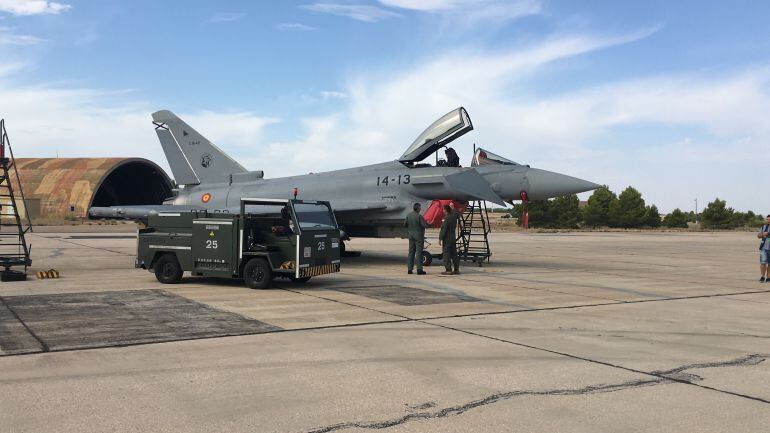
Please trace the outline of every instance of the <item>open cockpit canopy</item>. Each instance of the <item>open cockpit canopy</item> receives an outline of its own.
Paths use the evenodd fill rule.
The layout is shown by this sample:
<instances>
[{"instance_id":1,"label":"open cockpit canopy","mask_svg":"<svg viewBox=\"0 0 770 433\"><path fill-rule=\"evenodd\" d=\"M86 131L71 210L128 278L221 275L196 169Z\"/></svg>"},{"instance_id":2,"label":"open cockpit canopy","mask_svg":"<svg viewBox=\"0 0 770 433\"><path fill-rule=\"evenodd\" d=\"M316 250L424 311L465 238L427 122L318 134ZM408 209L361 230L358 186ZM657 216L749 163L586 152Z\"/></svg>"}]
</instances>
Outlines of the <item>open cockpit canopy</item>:
<instances>
[{"instance_id":1,"label":"open cockpit canopy","mask_svg":"<svg viewBox=\"0 0 770 433\"><path fill-rule=\"evenodd\" d=\"M515 166L520 164L498 155L488 151L481 148L478 148L475 152L471 165L471 166L494 165L510 165Z\"/></svg>"},{"instance_id":2,"label":"open cockpit canopy","mask_svg":"<svg viewBox=\"0 0 770 433\"><path fill-rule=\"evenodd\" d=\"M462 106L446 114L434 122L425 130L424 130L398 160L403 163L413 163L421 161L434 152L473 129L473 126L466 110Z\"/></svg>"}]
</instances>

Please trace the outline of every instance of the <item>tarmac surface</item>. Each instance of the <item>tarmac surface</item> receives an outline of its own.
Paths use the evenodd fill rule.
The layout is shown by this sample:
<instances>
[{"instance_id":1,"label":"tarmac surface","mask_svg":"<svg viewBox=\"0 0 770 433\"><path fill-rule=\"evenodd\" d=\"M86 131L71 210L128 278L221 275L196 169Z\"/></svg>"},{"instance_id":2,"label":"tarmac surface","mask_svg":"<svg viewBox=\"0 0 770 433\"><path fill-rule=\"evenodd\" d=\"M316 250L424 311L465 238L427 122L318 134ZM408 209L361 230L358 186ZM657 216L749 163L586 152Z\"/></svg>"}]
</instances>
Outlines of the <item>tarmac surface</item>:
<instances>
[{"instance_id":1,"label":"tarmac surface","mask_svg":"<svg viewBox=\"0 0 770 433\"><path fill-rule=\"evenodd\" d=\"M481 268L465 264L459 276L440 276L440 262L426 268L429 276L406 275L404 239L357 239L347 248L364 252L361 257L345 259L340 274L318 277L303 285L278 281L272 290L252 291L233 281L187 277L179 285L162 285L147 271L134 269L135 239L121 226L112 228L44 230L32 235L34 271L56 268L62 278L0 284L0 432L457 432L753 432L770 431L770 284L758 284L756 239L752 233L496 233L492 235L493 261Z\"/></svg>"}]
</instances>

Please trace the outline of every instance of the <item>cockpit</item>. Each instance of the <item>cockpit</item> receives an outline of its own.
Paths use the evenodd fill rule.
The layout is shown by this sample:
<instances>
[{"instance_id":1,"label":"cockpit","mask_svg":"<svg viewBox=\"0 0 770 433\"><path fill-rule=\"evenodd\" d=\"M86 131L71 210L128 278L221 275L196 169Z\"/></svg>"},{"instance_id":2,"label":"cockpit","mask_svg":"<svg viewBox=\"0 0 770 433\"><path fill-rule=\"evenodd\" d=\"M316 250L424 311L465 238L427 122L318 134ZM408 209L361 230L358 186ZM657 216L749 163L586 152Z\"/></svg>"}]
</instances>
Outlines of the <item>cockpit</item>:
<instances>
[{"instance_id":1,"label":"cockpit","mask_svg":"<svg viewBox=\"0 0 770 433\"><path fill-rule=\"evenodd\" d=\"M422 161L430 155L466 133L474 129L466 110L462 106L446 114L434 122L425 130L420 134L399 159L400 162L410 167ZM445 165L454 164L456 159L459 165L459 159L453 149L448 148Z\"/></svg>"},{"instance_id":2,"label":"cockpit","mask_svg":"<svg viewBox=\"0 0 770 433\"><path fill-rule=\"evenodd\" d=\"M399 159L400 162L409 167L415 168L432 166L423 162L431 153L436 153L436 166L447 167L460 167L460 160L455 150L447 145L474 128L467 112L462 106L446 114L434 122L418 136ZM519 166L520 164L482 148L474 149L474 154L470 166L496 165ZM437 152L443 147L445 158L440 159Z\"/></svg>"}]
</instances>

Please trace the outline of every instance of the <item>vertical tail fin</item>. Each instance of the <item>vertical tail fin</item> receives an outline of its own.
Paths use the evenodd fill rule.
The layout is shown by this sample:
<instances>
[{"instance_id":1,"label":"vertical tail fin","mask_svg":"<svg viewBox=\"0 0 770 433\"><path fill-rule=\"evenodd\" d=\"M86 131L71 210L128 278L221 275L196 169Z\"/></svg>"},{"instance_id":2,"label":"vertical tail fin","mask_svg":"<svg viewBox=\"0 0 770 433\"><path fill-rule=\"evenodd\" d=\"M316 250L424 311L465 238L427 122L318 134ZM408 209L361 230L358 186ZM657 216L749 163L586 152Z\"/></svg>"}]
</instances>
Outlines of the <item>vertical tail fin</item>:
<instances>
[{"instance_id":1,"label":"vertical tail fin","mask_svg":"<svg viewBox=\"0 0 770 433\"><path fill-rule=\"evenodd\" d=\"M230 174L246 172L247 170L216 146L171 112L166 110L162 110L152 114L153 122L156 126L156 132L175 178L178 184L194 184L220 182L225 182Z\"/></svg>"},{"instance_id":2,"label":"vertical tail fin","mask_svg":"<svg viewBox=\"0 0 770 433\"><path fill-rule=\"evenodd\" d=\"M195 174L190 164L172 135L167 126L161 123L156 123L156 132L160 141L163 150L165 154L175 180L178 185L195 185L201 183Z\"/></svg>"}]
</instances>

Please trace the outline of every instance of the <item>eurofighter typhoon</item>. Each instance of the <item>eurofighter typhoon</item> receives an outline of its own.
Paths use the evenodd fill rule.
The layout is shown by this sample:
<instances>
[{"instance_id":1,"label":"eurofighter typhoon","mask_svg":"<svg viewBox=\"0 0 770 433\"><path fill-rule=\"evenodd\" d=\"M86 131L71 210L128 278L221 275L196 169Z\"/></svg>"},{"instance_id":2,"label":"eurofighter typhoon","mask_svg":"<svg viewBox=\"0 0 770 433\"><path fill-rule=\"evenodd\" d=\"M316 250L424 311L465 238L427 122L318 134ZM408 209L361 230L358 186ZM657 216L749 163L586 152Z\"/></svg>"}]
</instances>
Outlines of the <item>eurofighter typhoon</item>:
<instances>
[{"instance_id":1,"label":"eurofighter typhoon","mask_svg":"<svg viewBox=\"0 0 770 433\"><path fill-rule=\"evenodd\" d=\"M119 218L143 220L153 213L205 209L222 212L238 212L241 197L290 198L298 192L300 198L330 201L346 237L402 237L406 235L402 225L405 217L412 209L412 204L420 202L426 210L434 199L463 201L484 200L501 205L517 200L539 200L597 189L597 184L566 175L522 165L480 149L475 153L471 167L460 167L457 162L440 160L435 166L424 162L427 157L474 128L466 110L462 106L446 114L425 129L397 160L353 168L281 178L265 179L262 171L249 171L171 112L164 110L153 113L153 124L178 187L163 205L94 207L88 211L92 218Z\"/></svg>"}]
</instances>

